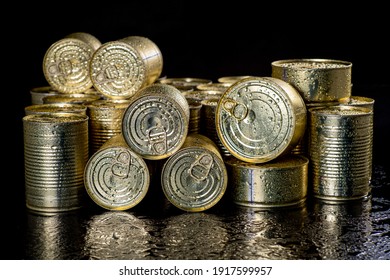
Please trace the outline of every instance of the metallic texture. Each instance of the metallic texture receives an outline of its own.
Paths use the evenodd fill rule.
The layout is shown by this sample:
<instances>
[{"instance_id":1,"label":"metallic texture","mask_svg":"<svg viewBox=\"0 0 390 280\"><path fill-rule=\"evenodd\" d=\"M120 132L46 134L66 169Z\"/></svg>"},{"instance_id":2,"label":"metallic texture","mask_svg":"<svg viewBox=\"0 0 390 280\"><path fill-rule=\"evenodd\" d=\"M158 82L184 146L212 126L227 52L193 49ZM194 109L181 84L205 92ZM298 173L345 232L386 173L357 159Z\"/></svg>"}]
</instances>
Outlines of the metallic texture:
<instances>
[{"instance_id":1,"label":"metallic texture","mask_svg":"<svg viewBox=\"0 0 390 280\"><path fill-rule=\"evenodd\" d=\"M222 143L233 156L243 161L255 163L267 162L290 152L298 143L303 136L306 128L307 114L305 104L299 93L289 84L282 80L270 77L245 78L232 85L219 99L215 114L216 128L218 136Z\"/></svg>"},{"instance_id":2,"label":"metallic texture","mask_svg":"<svg viewBox=\"0 0 390 280\"><path fill-rule=\"evenodd\" d=\"M368 108L374 111L374 106L375 100L372 98L361 96L350 96L347 100L346 98L346 102L341 102L340 105L355 106L359 106ZM342 99L341 101L343 101Z\"/></svg>"},{"instance_id":3,"label":"metallic texture","mask_svg":"<svg viewBox=\"0 0 390 280\"><path fill-rule=\"evenodd\" d=\"M217 91L221 93L222 94L229 88L231 84L229 83L225 83L215 82L217 83L200 84L196 86L196 89L199 90L213 91Z\"/></svg>"},{"instance_id":4,"label":"metallic texture","mask_svg":"<svg viewBox=\"0 0 390 280\"><path fill-rule=\"evenodd\" d=\"M121 134L117 134L108 140L91 156L86 165L84 173L84 184L88 194L93 201L98 205L109 210L126 210L131 208L138 204L145 196L148 190L150 181L150 174L147 165L142 157L132 151L125 142Z\"/></svg>"},{"instance_id":5,"label":"metallic texture","mask_svg":"<svg viewBox=\"0 0 390 280\"><path fill-rule=\"evenodd\" d=\"M159 83L168 84L174 86L179 89L179 90L184 91L196 90L196 87L201 84L211 84L213 80L200 78L190 77L170 77L172 78L166 77L168 78L158 80L157 82Z\"/></svg>"},{"instance_id":6,"label":"metallic texture","mask_svg":"<svg viewBox=\"0 0 390 280\"><path fill-rule=\"evenodd\" d=\"M88 105L87 106L87 114L89 117L89 138L90 154L95 153L107 140L116 135L122 133L122 120L124 112L129 105L131 100L125 99L104 99L102 100L97 100Z\"/></svg>"},{"instance_id":7,"label":"metallic texture","mask_svg":"<svg viewBox=\"0 0 390 280\"><path fill-rule=\"evenodd\" d=\"M217 147L213 141L204 135L191 133L187 136L185 141L181 148L167 159L163 166L161 174L161 182L163 191L167 199L176 207L185 211L192 212L198 212L206 210L212 207L221 200L226 190L228 177L226 167Z\"/></svg>"},{"instance_id":8,"label":"metallic texture","mask_svg":"<svg viewBox=\"0 0 390 280\"><path fill-rule=\"evenodd\" d=\"M92 56L101 44L99 40L91 34L82 32L76 32L68 35L52 44L47 50L44 56L43 63L43 72L47 81L52 88L62 93L81 93L93 86L92 82L90 78L89 65Z\"/></svg>"},{"instance_id":9,"label":"metallic texture","mask_svg":"<svg viewBox=\"0 0 390 280\"><path fill-rule=\"evenodd\" d=\"M190 111L189 125L188 129L188 133L199 133L201 128L200 129L201 121L201 115L202 103L195 99L186 98L188 102Z\"/></svg>"},{"instance_id":10,"label":"metallic texture","mask_svg":"<svg viewBox=\"0 0 390 280\"><path fill-rule=\"evenodd\" d=\"M155 83L139 90L136 95L131 99L131 103L125 111L123 116L122 125L122 133L127 143L131 149L146 159L155 160L163 159L169 157L179 149L185 140L188 132L190 113L189 105L187 100L178 89L171 85Z\"/></svg>"},{"instance_id":11,"label":"metallic texture","mask_svg":"<svg viewBox=\"0 0 390 280\"><path fill-rule=\"evenodd\" d=\"M99 95L93 94L75 93L73 94L62 94L50 96L47 96L43 98L43 104L78 104L87 105L93 102L102 98Z\"/></svg>"},{"instance_id":12,"label":"metallic texture","mask_svg":"<svg viewBox=\"0 0 390 280\"><path fill-rule=\"evenodd\" d=\"M87 113L87 106L80 104L71 104L61 103L57 103L55 104L38 104L26 106L24 109L26 115L35 114L60 113L76 113L86 115Z\"/></svg>"},{"instance_id":13,"label":"metallic texture","mask_svg":"<svg viewBox=\"0 0 390 280\"><path fill-rule=\"evenodd\" d=\"M254 77L255 76L247 75L239 75L235 76L223 76L218 78L217 80L219 83L228 84L232 85L233 84L238 81L243 79L246 78Z\"/></svg>"},{"instance_id":14,"label":"metallic texture","mask_svg":"<svg viewBox=\"0 0 390 280\"><path fill-rule=\"evenodd\" d=\"M306 102L321 102L336 101L342 98L348 98L351 94L352 83L351 82L351 77L352 63L347 61L334 60L330 59L290 59L286 60L280 60L271 62L272 72L271 76L285 81L287 82L296 88Z\"/></svg>"},{"instance_id":15,"label":"metallic texture","mask_svg":"<svg viewBox=\"0 0 390 280\"><path fill-rule=\"evenodd\" d=\"M23 116L24 141L25 185L25 195L27 208L37 211L44 212L63 212L77 209L82 207L85 191L83 183L83 174L85 166L89 156L88 147L88 118L86 115L67 113L57 113L53 114L35 114Z\"/></svg>"},{"instance_id":16,"label":"metallic texture","mask_svg":"<svg viewBox=\"0 0 390 280\"><path fill-rule=\"evenodd\" d=\"M309 160L305 156L297 155L286 155L269 162L255 164L242 161L233 157L225 159L225 163L229 174L229 183L231 199L236 204L244 206L257 207L282 207L296 205L300 204L305 201L308 190L308 172Z\"/></svg>"},{"instance_id":17,"label":"metallic texture","mask_svg":"<svg viewBox=\"0 0 390 280\"><path fill-rule=\"evenodd\" d=\"M309 154L313 192L314 196L325 199L334 200L345 200L362 198L369 195L372 170L373 122L373 111L367 108L351 106L334 106L330 107L318 107L309 109L310 126L309 133Z\"/></svg>"},{"instance_id":18,"label":"metallic texture","mask_svg":"<svg viewBox=\"0 0 390 280\"><path fill-rule=\"evenodd\" d=\"M91 59L90 68L91 78L94 88L110 99L118 99L131 98L140 89L155 82L159 77L162 71L163 63L162 53L156 44L148 38L139 36L129 36L119 40L107 42L101 45L101 47L95 51Z\"/></svg>"},{"instance_id":19,"label":"metallic texture","mask_svg":"<svg viewBox=\"0 0 390 280\"><path fill-rule=\"evenodd\" d=\"M32 105L43 104L43 98L47 96L51 96L61 94L61 93L54 89L50 86L43 86L39 87L35 87L30 89L31 101L31 103Z\"/></svg>"},{"instance_id":20,"label":"metallic texture","mask_svg":"<svg viewBox=\"0 0 390 280\"><path fill-rule=\"evenodd\" d=\"M207 99L211 99L220 98L222 95L221 91L211 90L196 90L198 89L190 91L182 92L182 93L186 98L195 99L199 101L202 101Z\"/></svg>"}]
</instances>

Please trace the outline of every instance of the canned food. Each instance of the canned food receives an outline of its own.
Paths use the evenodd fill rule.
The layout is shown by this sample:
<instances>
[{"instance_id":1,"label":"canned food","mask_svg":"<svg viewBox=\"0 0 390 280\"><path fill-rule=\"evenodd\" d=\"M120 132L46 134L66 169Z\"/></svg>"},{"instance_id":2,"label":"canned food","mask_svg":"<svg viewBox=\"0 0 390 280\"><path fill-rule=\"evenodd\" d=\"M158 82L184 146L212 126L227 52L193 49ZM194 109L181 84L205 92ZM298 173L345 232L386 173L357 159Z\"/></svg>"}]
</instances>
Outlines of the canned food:
<instances>
[{"instance_id":1,"label":"canned food","mask_svg":"<svg viewBox=\"0 0 390 280\"><path fill-rule=\"evenodd\" d=\"M167 78L159 80L158 81L159 83L168 84L176 87L177 88L182 91L187 91L196 90L196 87L201 84L211 84L212 80L202 78L188 77L174 77L168 78L167 76Z\"/></svg>"},{"instance_id":2,"label":"canned food","mask_svg":"<svg viewBox=\"0 0 390 280\"><path fill-rule=\"evenodd\" d=\"M77 113L85 115L87 114L87 109L86 105L78 104L54 103L56 104L39 104L26 106L24 110L26 115L35 114L39 114L58 113Z\"/></svg>"},{"instance_id":3,"label":"canned food","mask_svg":"<svg viewBox=\"0 0 390 280\"><path fill-rule=\"evenodd\" d=\"M47 96L43 98L43 104L76 104L87 105L93 102L94 101L99 100L101 97L98 95L92 94L77 93L73 94L62 94L50 96Z\"/></svg>"},{"instance_id":4,"label":"canned food","mask_svg":"<svg viewBox=\"0 0 390 280\"><path fill-rule=\"evenodd\" d=\"M194 212L198 212L206 210L212 207L220 201L226 190L228 177L226 167L215 143L210 139L204 135L191 133L187 136L185 141L181 148L167 159L163 166L161 174L161 182L163 191L166 197L174 206L185 211Z\"/></svg>"},{"instance_id":5,"label":"canned food","mask_svg":"<svg viewBox=\"0 0 390 280\"><path fill-rule=\"evenodd\" d=\"M148 167L143 158L134 152L128 147L121 134L117 134L108 140L91 156L86 165L84 173L84 184L90 198L98 205L109 210L126 210L131 208L138 204L145 196L148 190L150 181L150 175Z\"/></svg>"},{"instance_id":6,"label":"canned food","mask_svg":"<svg viewBox=\"0 0 390 280\"><path fill-rule=\"evenodd\" d=\"M131 149L146 159L155 160L163 159L169 157L179 149L184 142L188 132L190 113L189 105L187 100L178 89L171 85L155 83L144 88L138 91L136 96L133 97L127 109L125 110L122 121L122 133L127 143Z\"/></svg>"},{"instance_id":7,"label":"canned food","mask_svg":"<svg viewBox=\"0 0 390 280\"><path fill-rule=\"evenodd\" d=\"M242 161L233 157L227 158L225 162L229 175L229 186L231 186L231 197L233 202L238 205L254 207L283 207L302 204L306 200L308 189L308 170L309 160L305 156L299 155L286 155L269 162L255 164Z\"/></svg>"},{"instance_id":8,"label":"canned food","mask_svg":"<svg viewBox=\"0 0 390 280\"><path fill-rule=\"evenodd\" d=\"M35 114L23 116L24 139L25 183L25 195L27 208L35 211L48 213L69 211L81 208L83 206L85 190L84 191L83 176L84 169L89 156L88 147L88 116L79 114L67 113L57 113L53 114Z\"/></svg>"},{"instance_id":9,"label":"canned food","mask_svg":"<svg viewBox=\"0 0 390 280\"><path fill-rule=\"evenodd\" d=\"M350 96L350 98L346 99L344 103L344 99L340 104L341 105L354 106L358 106L365 107L374 111L374 106L375 100L372 98L361 96Z\"/></svg>"},{"instance_id":10,"label":"canned food","mask_svg":"<svg viewBox=\"0 0 390 280\"><path fill-rule=\"evenodd\" d=\"M187 99L189 106L190 113L189 124L188 133L199 133L200 131L201 112L202 106L201 102L197 101L199 100L193 99L187 98Z\"/></svg>"},{"instance_id":11,"label":"canned food","mask_svg":"<svg viewBox=\"0 0 390 280\"><path fill-rule=\"evenodd\" d=\"M285 81L296 88L306 102L321 102L336 101L342 98L347 98L351 96L352 83L351 82L351 76L352 62L329 59L290 59L286 60L280 60L271 62L272 72L271 76Z\"/></svg>"},{"instance_id":12,"label":"canned food","mask_svg":"<svg viewBox=\"0 0 390 280\"><path fill-rule=\"evenodd\" d=\"M44 75L47 81L52 88L62 93L81 93L93 86L90 76L89 65L93 53L99 48L101 44L99 40L91 34L82 32L76 32L68 35L52 44L45 53L43 61L43 69Z\"/></svg>"},{"instance_id":13,"label":"canned food","mask_svg":"<svg viewBox=\"0 0 390 280\"><path fill-rule=\"evenodd\" d=\"M43 86L39 87L35 87L31 89L30 88L31 102L32 105L43 104L43 98L47 96L51 96L61 94L61 93L54 89L50 86Z\"/></svg>"},{"instance_id":14,"label":"canned food","mask_svg":"<svg viewBox=\"0 0 390 280\"><path fill-rule=\"evenodd\" d=\"M259 77L243 79L231 86L222 96L219 100L215 113L217 134L222 143L233 156L243 161L255 163L267 162L276 158L282 155L288 154L298 143L303 136L306 128L307 113L305 104L299 92L286 82L282 80L270 77Z\"/></svg>"},{"instance_id":15,"label":"canned food","mask_svg":"<svg viewBox=\"0 0 390 280\"><path fill-rule=\"evenodd\" d=\"M155 82L161 74L163 65L162 53L156 44L148 38L139 36L129 36L119 40L107 42L101 45L94 53L91 59L90 68L91 78L94 88L110 99L124 99L132 97L140 89Z\"/></svg>"},{"instance_id":16,"label":"canned food","mask_svg":"<svg viewBox=\"0 0 390 280\"><path fill-rule=\"evenodd\" d=\"M309 156L311 164L311 172L313 191L314 196L325 199L332 200L348 200L366 197L370 194L370 185L372 170L373 122L373 111L367 108L352 106L333 106L331 107L319 107L309 109L310 122L309 137Z\"/></svg>"}]
</instances>

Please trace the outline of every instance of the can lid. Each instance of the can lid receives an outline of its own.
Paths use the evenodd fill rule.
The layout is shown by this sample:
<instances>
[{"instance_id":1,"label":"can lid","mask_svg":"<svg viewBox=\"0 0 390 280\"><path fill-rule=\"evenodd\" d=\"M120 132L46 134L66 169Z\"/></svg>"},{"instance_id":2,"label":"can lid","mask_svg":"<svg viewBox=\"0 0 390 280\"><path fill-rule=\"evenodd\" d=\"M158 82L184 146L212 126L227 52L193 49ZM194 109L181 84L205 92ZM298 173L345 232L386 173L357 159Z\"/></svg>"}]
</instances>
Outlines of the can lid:
<instances>
[{"instance_id":1,"label":"can lid","mask_svg":"<svg viewBox=\"0 0 390 280\"><path fill-rule=\"evenodd\" d=\"M227 173L225 165L222 159L213 152L208 149L200 147L187 147L181 149L169 158L165 163L162 170L161 181L164 194L169 201L178 208L190 212L197 212L207 210L216 204L223 196L227 187Z\"/></svg>"},{"instance_id":2,"label":"can lid","mask_svg":"<svg viewBox=\"0 0 390 280\"><path fill-rule=\"evenodd\" d=\"M132 151L128 148L121 146L116 147L114 146L101 149L94 153L87 163L84 174L85 187L90 198L98 205L106 209L113 210L125 210L133 207L139 203L145 196L148 190L150 181L150 176L148 168L144 160L137 154Z\"/></svg>"},{"instance_id":3,"label":"can lid","mask_svg":"<svg viewBox=\"0 0 390 280\"><path fill-rule=\"evenodd\" d=\"M218 136L223 144L229 151L234 156L244 161L251 162L266 162L286 153L293 148L304 133L306 122L306 108L302 99L298 92L286 82L275 78L265 77L246 78L232 85L219 99L215 114L216 128Z\"/></svg>"}]
</instances>

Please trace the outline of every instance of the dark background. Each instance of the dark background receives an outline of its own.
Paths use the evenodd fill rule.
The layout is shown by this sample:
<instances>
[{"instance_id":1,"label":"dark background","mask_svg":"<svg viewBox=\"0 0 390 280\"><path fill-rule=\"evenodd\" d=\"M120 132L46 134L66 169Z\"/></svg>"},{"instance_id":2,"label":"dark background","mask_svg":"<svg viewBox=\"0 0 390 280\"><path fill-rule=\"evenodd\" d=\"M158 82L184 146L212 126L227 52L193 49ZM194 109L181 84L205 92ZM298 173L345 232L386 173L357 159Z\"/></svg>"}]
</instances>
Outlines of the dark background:
<instances>
[{"instance_id":1,"label":"dark background","mask_svg":"<svg viewBox=\"0 0 390 280\"><path fill-rule=\"evenodd\" d=\"M88 6L82 7L79 2L61 2L48 5L11 3L11 8L3 9L2 30L2 56L3 60L2 85L3 116L2 121L2 150L3 164L1 168L3 176L2 190L4 213L6 224L2 233L21 231L18 221L19 215L24 209L23 123L24 109L31 101L29 89L46 85L42 69L42 63L45 52L52 43L73 32L87 32L99 39L102 43L133 35L145 36L157 44L162 52L164 63L162 76L208 78L216 81L220 76L244 75L271 76L271 61L294 58L328 58L353 62L352 70L353 94L375 98L374 131L374 162L388 167L390 129L388 113L390 102L389 80L390 48L388 41L389 31L387 8L368 4L364 6L344 7L328 2L318 2L300 7L295 4L290 6L277 2L255 2L235 1L231 3L193 2L182 1L178 3L141 1L137 2L128 1L124 4L116 1L106 1L101 4L91 2Z\"/></svg>"}]
</instances>

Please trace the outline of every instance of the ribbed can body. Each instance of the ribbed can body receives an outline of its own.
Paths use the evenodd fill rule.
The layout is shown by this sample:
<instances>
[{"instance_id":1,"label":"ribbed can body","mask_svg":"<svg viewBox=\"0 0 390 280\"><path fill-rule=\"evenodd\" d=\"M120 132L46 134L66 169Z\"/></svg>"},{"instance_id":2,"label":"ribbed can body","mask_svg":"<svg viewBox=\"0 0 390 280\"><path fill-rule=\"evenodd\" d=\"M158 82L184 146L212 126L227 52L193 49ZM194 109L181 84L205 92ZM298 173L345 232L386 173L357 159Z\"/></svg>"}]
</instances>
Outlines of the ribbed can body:
<instances>
[{"instance_id":1,"label":"ribbed can body","mask_svg":"<svg viewBox=\"0 0 390 280\"><path fill-rule=\"evenodd\" d=\"M36 115L28 115L23 118L24 136L25 187L26 201L27 207L33 210L45 212L59 212L77 209L82 207L84 195L83 174L84 168L89 156L88 147L88 118L86 115L74 114L58 114Z\"/></svg>"}]
</instances>

